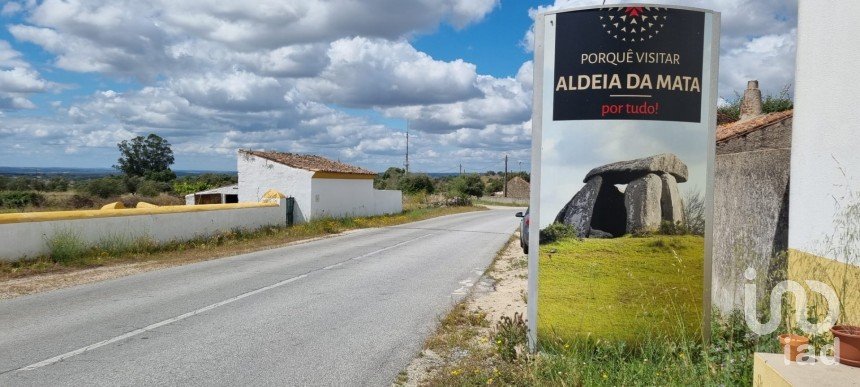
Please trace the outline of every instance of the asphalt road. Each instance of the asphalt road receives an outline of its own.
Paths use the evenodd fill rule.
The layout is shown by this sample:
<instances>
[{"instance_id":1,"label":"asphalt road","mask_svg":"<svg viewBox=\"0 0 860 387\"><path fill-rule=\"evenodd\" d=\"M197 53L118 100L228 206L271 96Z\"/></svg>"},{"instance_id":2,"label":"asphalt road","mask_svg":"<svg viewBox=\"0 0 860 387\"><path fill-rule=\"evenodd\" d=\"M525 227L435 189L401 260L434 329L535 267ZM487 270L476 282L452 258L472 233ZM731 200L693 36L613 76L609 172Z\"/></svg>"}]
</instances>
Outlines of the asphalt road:
<instances>
[{"instance_id":1,"label":"asphalt road","mask_svg":"<svg viewBox=\"0 0 860 387\"><path fill-rule=\"evenodd\" d=\"M362 230L335 237L297 245L150 272L92 284L0 301L0 385L390 385L397 374L409 363L442 315L464 296L517 226L516 209L475 212L443 217L390 228Z\"/></svg>"}]
</instances>

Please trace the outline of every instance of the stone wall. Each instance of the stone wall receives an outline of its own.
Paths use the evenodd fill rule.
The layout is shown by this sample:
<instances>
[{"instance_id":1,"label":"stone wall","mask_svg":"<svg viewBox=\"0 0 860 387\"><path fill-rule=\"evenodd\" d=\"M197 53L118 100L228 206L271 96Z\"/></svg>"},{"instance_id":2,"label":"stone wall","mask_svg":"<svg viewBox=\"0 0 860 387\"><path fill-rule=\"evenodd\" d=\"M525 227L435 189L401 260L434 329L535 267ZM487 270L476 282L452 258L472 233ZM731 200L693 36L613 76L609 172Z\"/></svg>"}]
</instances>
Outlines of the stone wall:
<instances>
[{"instance_id":1,"label":"stone wall","mask_svg":"<svg viewBox=\"0 0 860 387\"><path fill-rule=\"evenodd\" d=\"M792 122L789 118L742 136L718 142L715 170L712 294L713 305L724 313L743 307L743 287L747 282L743 275L747 268L756 269L759 292L764 292L767 279L784 278L786 265L784 252L788 246L788 201L791 131Z\"/></svg>"},{"instance_id":2,"label":"stone wall","mask_svg":"<svg viewBox=\"0 0 860 387\"><path fill-rule=\"evenodd\" d=\"M790 149L791 145L792 127L793 123L792 117L787 119L777 122L760 130L755 131L745 135L718 142L716 146L716 153L718 157L723 154L727 154L760 150L765 149Z\"/></svg>"}]
</instances>

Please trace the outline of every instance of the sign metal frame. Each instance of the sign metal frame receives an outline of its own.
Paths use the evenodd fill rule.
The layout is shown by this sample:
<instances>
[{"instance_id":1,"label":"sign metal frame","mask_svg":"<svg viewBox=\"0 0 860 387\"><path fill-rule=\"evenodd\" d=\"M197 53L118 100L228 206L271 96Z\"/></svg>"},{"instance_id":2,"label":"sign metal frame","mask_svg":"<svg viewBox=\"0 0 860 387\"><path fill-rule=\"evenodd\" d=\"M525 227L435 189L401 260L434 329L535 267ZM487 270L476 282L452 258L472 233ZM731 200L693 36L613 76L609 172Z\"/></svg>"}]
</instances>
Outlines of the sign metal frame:
<instances>
[{"instance_id":1,"label":"sign metal frame","mask_svg":"<svg viewBox=\"0 0 860 387\"><path fill-rule=\"evenodd\" d=\"M705 237L703 273L703 293L702 306L703 312L702 333L706 342L710 341L711 331L710 325L712 306L712 239L714 204L713 196L716 140L716 110L718 98L720 27L721 16L719 12L700 8L657 4L630 3L595 6L573 7L538 13L535 18L534 35L534 89L533 96L530 213L529 240L527 303L528 346L533 350L537 350L537 340L539 253L539 238L541 206L541 159L544 110L544 93L554 91L544 89L545 75L554 73L554 63L545 63L544 59L548 32L554 35L554 31L547 31L547 23L552 29L555 15L561 13L637 6L648 7L656 7L700 12L704 14L703 63L710 63L709 72L702 72L702 98L707 100L706 111L703 115L706 119L708 141L706 175L704 194L705 206Z\"/></svg>"}]
</instances>

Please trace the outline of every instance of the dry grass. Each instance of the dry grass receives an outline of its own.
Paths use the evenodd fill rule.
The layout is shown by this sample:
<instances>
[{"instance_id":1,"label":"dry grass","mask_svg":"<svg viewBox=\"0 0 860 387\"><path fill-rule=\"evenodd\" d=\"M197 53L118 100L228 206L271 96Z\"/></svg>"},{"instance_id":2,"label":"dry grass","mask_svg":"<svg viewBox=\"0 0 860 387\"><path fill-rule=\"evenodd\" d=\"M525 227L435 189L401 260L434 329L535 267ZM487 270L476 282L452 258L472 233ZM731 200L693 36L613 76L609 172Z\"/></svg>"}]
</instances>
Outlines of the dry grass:
<instances>
[{"instance_id":1,"label":"dry grass","mask_svg":"<svg viewBox=\"0 0 860 387\"><path fill-rule=\"evenodd\" d=\"M126 194L104 198L95 197L85 193L80 193L73 191L66 191L62 192L38 192L45 197L45 201L42 205L36 206L27 206L23 208L4 208L0 207L0 213L37 212L78 210L100 209L103 205L115 202L122 202L126 208L134 208L138 202L145 202L161 206L185 205L185 199L166 193L161 193L156 196L144 196L132 194Z\"/></svg>"}]
</instances>

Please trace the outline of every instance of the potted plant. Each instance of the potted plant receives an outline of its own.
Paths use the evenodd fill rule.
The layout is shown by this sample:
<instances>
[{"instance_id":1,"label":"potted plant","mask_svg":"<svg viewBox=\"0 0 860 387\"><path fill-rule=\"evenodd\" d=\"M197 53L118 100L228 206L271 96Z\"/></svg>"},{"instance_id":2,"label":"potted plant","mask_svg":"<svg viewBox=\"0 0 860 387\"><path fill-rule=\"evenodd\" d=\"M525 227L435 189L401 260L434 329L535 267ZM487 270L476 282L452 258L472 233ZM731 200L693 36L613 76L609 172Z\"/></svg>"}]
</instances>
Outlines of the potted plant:
<instances>
[{"instance_id":1,"label":"potted plant","mask_svg":"<svg viewBox=\"0 0 860 387\"><path fill-rule=\"evenodd\" d=\"M842 364L854 367L860 367L860 327L849 325L836 325L830 329L838 343L836 353L837 361Z\"/></svg>"},{"instance_id":2,"label":"potted plant","mask_svg":"<svg viewBox=\"0 0 860 387\"><path fill-rule=\"evenodd\" d=\"M785 357L789 361L794 362L798 360L799 354L804 353L806 348L799 348L802 346L807 346L809 343L809 338L805 336L795 334L787 333L778 336L779 341Z\"/></svg>"},{"instance_id":3,"label":"potted plant","mask_svg":"<svg viewBox=\"0 0 860 387\"><path fill-rule=\"evenodd\" d=\"M797 359L801 353L805 353L810 341L808 337L793 333L797 330L794 324L794 320L801 317L795 314L795 309L784 301L783 306L783 320L786 325L786 333L779 335L778 338L780 345L786 360L792 362L804 359Z\"/></svg>"}]
</instances>

